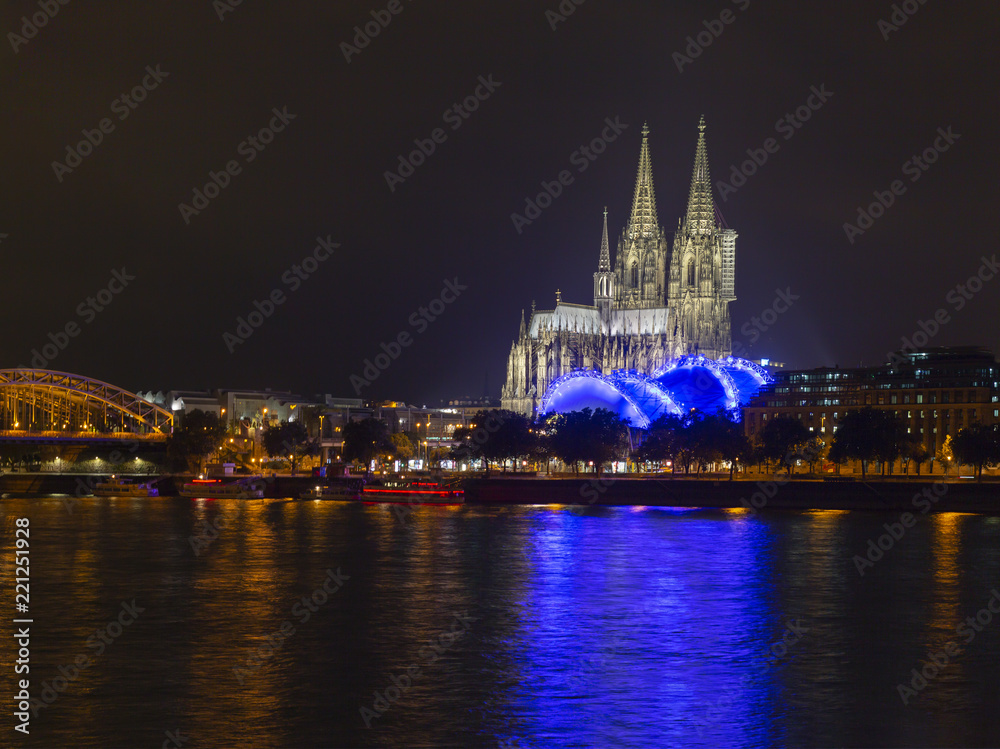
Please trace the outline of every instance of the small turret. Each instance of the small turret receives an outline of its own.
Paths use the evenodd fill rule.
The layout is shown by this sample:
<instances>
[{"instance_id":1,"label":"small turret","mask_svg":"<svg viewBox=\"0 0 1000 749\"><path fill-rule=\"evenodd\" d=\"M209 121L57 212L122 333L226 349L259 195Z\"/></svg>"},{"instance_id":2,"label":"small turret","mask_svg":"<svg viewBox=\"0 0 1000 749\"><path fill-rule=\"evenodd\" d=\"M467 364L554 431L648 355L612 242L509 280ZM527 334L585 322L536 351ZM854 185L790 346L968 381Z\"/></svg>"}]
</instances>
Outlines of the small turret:
<instances>
[{"instance_id":1,"label":"small turret","mask_svg":"<svg viewBox=\"0 0 1000 749\"><path fill-rule=\"evenodd\" d=\"M610 315L616 291L615 286L615 275L611 269L608 233L608 214L606 206L604 212L604 220L602 240L599 263L599 270L594 275L594 305L599 310L602 321L606 330L610 320Z\"/></svg>"}]
</instances>

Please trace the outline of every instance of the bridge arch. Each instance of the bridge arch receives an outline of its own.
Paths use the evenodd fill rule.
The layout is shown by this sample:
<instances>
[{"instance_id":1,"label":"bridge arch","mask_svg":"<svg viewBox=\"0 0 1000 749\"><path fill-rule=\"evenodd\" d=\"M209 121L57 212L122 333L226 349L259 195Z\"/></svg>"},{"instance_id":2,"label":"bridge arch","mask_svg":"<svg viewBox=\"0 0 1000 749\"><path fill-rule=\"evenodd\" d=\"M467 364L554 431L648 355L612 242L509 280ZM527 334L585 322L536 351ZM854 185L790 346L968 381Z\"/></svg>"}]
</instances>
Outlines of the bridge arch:
<instances>
[{"instance_id":1,"label":"bridge arch","mask_svg":"<svg viewBox=\"0 0 1000 749\"><path fill-rule=\"evenodd\" d=\"M16 368L0 370L0 430L6 434L31 433L78 435L120 434L125 433L163 439L172 431L173 417L170 412L144 400L133 393L108 383L79 375L59 371Z\"/></svg>"}]
</instances>

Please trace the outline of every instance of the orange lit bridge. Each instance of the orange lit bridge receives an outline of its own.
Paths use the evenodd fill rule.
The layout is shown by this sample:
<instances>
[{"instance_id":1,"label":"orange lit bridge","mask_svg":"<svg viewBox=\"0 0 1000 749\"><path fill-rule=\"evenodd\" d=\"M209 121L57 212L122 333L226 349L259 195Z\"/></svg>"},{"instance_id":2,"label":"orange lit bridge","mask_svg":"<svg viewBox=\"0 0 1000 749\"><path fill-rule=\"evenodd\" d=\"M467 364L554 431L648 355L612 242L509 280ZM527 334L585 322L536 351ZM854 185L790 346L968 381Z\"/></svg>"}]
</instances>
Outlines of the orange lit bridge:
<instances>
[{"instance_id":1,"label":"orange lit bridge","mask_svg":"<svg viewBox=\"0 0 1000 749\"><path fill-rule=\"evenodd\" d=\"M29 369L0 369L0 443L100 443L116 441L164 442L172 430L173 418L171 413L127 391L107 383L78 375L63 372Z\"/></svg>"}]
</instances>

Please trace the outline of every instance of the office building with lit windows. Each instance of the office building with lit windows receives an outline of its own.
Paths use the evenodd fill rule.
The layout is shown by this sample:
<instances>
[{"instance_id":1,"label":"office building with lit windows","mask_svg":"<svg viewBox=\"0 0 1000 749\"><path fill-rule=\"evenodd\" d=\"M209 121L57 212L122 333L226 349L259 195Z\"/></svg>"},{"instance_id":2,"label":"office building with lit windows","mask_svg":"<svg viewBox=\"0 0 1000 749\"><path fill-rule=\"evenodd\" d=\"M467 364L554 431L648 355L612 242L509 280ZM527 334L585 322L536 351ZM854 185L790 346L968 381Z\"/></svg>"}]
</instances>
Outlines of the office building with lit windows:
<instances>
[{"instance_id":1,"label":"office building with lit windows","mask_svg":"<svg viewBox=\"0 0 1000 749\"><path fill-rule=\"evenodd\" d=\"M780 416L789 416L801 421L811 432L830 442L845 411L867 407L892 410L906 423L908 434L916 436L933 455L949 435L953 437L963 428L975 423L1000 424L1000 365L991 351L975 347L946 347L899 354L900 363L864 368L821 368L809 370L778 370L773 373L774 382L764 387L744 408L745 433L752 437L768 420Z\"/></svg>"}]
</instances>

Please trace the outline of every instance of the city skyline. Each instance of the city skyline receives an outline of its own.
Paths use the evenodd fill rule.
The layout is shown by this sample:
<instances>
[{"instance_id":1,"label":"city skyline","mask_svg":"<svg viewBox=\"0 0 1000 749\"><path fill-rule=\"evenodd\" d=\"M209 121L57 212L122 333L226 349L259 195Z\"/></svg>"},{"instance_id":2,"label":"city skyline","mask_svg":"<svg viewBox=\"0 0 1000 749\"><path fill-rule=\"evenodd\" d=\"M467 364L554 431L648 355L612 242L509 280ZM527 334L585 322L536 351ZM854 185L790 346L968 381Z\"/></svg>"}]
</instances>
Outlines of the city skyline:
<instances>
[{"instance_id":1,"label":"city skyline","mask_svg":"<svg viewBox=\"0 0 1000 749\"><path fill-rule=\"evenodd\" d=\"M521 308L552 308L557 288L571 301L591 295L604 206L613 242L628 219L641 126L648 121L660 213L666 230L687 201L693 126L703 114L709 127L713 196L727 223L740 231L731 332L747 358L772 357L796 368L880 363L908 340L926 336L927 345L999 345L989 315L998 301L986 213L999 154L987 130L995 114L996 53L989 44L997 14L983 2L954 8L924 4L896 19L893 4L842 3L835 14L744 1L655 10L642 3L568 5L517 2L493 9L486 29L478 7L351 3L322 9L293 3L278 11L245 5L107 10L66 4L36 27L37 3L20 3L0 15L6 42L0 79L15 105L0 132L9 193L0 212L0 250L7 266L0 289L20 323L8 330L2 350L5 367L32 366L33 352L58 349L45 368L80 373L136 390L250 387L429 403L499 391ZM572 177L533 219L526 208L564 170ZM769 315L779 292L797 296L793 315ZM400 350L372 379L364 365L386 350Z\"/></svg>"}]
</instances>

